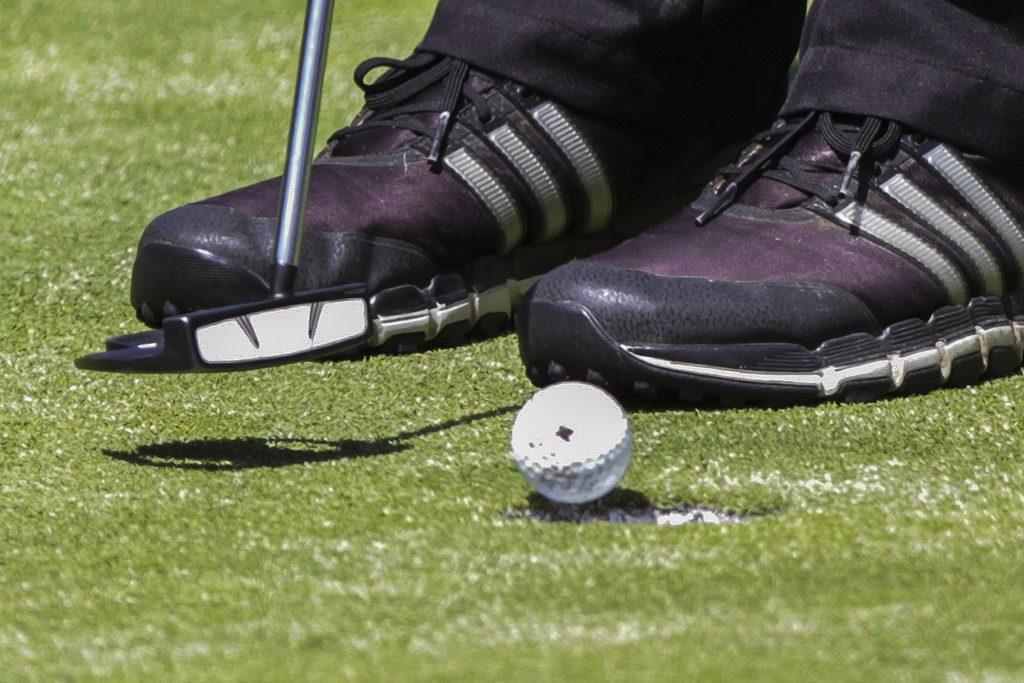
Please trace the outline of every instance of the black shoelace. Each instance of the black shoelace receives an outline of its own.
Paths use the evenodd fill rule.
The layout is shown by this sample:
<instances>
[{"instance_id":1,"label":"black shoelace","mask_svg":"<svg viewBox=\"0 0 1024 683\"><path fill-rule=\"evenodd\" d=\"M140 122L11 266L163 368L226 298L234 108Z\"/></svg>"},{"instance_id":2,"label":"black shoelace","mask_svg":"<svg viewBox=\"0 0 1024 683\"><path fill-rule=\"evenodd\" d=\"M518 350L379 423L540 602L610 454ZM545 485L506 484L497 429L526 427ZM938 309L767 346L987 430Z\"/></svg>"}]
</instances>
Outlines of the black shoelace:
<instances>
[{"instance_id":1,"label":"black shoelace","mask_svg":"<svg viewBox=\"0 0 1024 683\"><path fill-rule=\"evenodd\" d=\"M770 179L789 186L822 200L831 206L846 198L857 195L867 164L887 156L898 146L903 133L898 123L866 116L860 124L839 123L829 112L813 112L800 120L775 127L755 137L753 143L737 162L720 170L719 175L722 189L717 193L717 201L697 218L697 224L703 226L722 213L758 178ZM816 125L829 147L840 157L848 160L846 165L829 162L813 162L794 158L786 154L802 136ZM838 186L829 186L814 176L815 172L842 173L842 180Z\"/></svg>"},{"instance_id":2,"label":"black shoelace","mask_svg":"<svg viewBox=\"0 0 1024 683\"><path fill-rule=\"evenodd\" d=\"M481 123L486 124L494 117L485 98L471 83L469 78L470 66L462 60L425 53L418 53L407 59L399 60L383 57L371 58L360 64L355 73L355 81L365 94L365 112L355 124L336 132L329 140L333 142L353 133L374 128L400 128L430 137L432 141L428 161L434 169L440 166L455 117L464 101L472 104ZM443 93L439 102L408 102L428 88L443 81ZM382 68L389 70L371 84L366 79L371 73ZM432 126L421 118L425 114L437 114L437 124Z\"/></svg>"}]
</instances>

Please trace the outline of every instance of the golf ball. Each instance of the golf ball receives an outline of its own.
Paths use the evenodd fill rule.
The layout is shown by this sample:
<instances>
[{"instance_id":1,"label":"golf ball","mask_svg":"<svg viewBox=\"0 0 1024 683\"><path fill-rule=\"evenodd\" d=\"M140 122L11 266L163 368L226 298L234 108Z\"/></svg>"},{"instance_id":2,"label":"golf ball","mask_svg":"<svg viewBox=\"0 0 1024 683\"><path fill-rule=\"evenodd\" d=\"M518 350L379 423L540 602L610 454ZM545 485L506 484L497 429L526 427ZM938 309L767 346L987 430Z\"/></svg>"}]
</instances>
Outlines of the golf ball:
<instances>
[{"instance_id":1,"label":"golf ball","mask_svg":"<svg viewBox=\"0 0 1024 683\"><path fill-rule=\"evenodd\" d=\"M598 387L582 383L569 382L555 385L538 392L519 412L512 429L512 453L518 467L531 486L547 498L559 503L578 504L596 500L613 490L623 478L631 460L633 441L632 432L625 412L612 396Z\"/></svg>"}]
</instances>

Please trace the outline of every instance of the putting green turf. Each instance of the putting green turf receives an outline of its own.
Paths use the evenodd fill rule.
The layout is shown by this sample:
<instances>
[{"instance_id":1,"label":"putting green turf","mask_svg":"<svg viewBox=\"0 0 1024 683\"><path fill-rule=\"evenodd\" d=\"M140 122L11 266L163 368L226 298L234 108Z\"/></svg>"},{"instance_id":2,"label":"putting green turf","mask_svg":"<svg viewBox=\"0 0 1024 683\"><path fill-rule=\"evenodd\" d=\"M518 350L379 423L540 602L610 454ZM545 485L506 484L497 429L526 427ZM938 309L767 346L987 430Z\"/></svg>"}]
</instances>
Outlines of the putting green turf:
<instances>
[{"instance_id":1,"label":"putting green turf","mask_svg":"<svg viewBox=\"0 0 1024 683\"><path fill-rule=\"evenodd\" d=\"M686 678L1017 679L1024 677L1024 379L1017 377L966 390L864 406L636 414L637 456L624 485L660 504L696 504L757 514L743 525L674 528L554 525L505 519L500 510L526 506L527 488L505 454L514 412L532 393L517 360L514 337L423 355L335 364L310 364L236 376L143 378L85 375L70 363L112 333L136 329L126 299L134 242L146 220L162 210L276 173L281 163L302 10L301 2L93 0L67 3L4 0L0 15L0 680L77 678L279 680L292 678L465 679L529 680L580 677L660 680ZM321 139L350 118L360 101L348 75L360 57L408 52L429 19L431 0L395 2L341 2Z\"/></svg>"}]
</instances>

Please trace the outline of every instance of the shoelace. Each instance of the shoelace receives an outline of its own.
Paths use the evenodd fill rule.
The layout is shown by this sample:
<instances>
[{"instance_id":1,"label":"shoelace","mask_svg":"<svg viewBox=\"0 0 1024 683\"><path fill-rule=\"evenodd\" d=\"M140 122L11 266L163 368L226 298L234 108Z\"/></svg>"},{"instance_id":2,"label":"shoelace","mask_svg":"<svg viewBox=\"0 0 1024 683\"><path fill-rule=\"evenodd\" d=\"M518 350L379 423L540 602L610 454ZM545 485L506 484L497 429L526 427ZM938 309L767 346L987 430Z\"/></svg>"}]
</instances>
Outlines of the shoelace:
<instances>
[{"instance_id":1,"label":"shoelace","mask_svg":"<svg viewBox=\"0 0 1024 683\"><path fill-rule=\"evenodd\" d=\"M462 103L467 101L473 105L481 123L487 124L494 116L485 98L471 83L469 78L470 66L462 60L425 53L418 53L404 60L381 57L368 59L359 65L355 73L355 82L365 93L365 114L357 123L338 131L331 136L329 142L334 142L356 132L374 128L398 128L412 131L432 138L428 161L434 169L440 166L455 117ZM443 93L440 102L408 102L430 87L443 81ZM389 70L371 84L366 79L371 73L382 68ZM425 114L438 114L437 123L432 126L419 117Z\"/></svg>"},{"instance_id":2,"label":"shoelace","mask_svg":"<svg viewBox=\"0 0 1024 683\"><path fill-rule=\"evenodd\" d=\"M832 114L827 112L812 112L800 120L775 127L755 137L751 146L742 154L739 162L725 167L718 174L725 187L717 193L718 201L696 218L698 226L705 225L728 208L744 190L759 178L771 179L821 199L831 206L858 193L865 166L868 162L883 158L892 152L900 142L903 132L898 123L868 116L858 125L837 122ZM840 157L848 160L846 165L797 159L787 154L795 143L816 125L827 144ZM842 179L838 187L827 185L813 176L814 172L842 173Z\"/></svg>"}]
</instances>

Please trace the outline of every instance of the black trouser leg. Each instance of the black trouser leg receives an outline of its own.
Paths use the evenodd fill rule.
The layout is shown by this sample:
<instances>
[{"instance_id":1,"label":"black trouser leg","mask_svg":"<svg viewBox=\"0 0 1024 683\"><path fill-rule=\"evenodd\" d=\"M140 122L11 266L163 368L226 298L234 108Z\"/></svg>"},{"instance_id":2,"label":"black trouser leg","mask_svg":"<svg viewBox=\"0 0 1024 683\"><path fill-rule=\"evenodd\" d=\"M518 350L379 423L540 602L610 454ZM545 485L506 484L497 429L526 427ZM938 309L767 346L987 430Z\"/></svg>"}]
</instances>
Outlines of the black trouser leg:
<instances>
[{"instance_id":1,"label":"black trouser leg","mask_svg":"<svg viewBox=\"0 0 1024 683\"><path fill-rule=\"evenodd\" d=\"M815 109L890 118L961 147L1001 159L1024 162L1024 1L1012 0L817 0L803 37L802 62L784 110L785 115Z\"/></svg>"},{"instance_id":2,"label":"black trouser leg","mask_svg":"<svg viewBox=\"0 0 1024 683\"><path fill-rule=\"evenodd\" d=\"M421 49L460 57L477 66L524 83L563 102L602 116L649 123L655 120L674 125L719 123L724 129L737 120L750 121L752 111L762 110L766 124L775 115L783 97L788 69L795 54L804 17L805 0L442 0Z\"/></svg>"}]
</instances>

